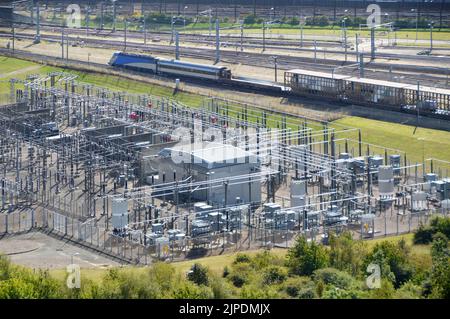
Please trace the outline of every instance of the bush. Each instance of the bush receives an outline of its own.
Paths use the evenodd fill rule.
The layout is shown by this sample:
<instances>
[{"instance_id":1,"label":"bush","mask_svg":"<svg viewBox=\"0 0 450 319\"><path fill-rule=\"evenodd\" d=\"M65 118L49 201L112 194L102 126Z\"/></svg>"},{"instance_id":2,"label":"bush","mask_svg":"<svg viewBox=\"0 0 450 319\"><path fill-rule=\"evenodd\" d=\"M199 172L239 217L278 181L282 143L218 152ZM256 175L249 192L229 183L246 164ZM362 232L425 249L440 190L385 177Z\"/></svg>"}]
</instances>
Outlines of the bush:
<instances>
[{"instance_id":1,"label":"bush","mask_svg":"<svg viewBox=\"0 0 450 319\"><path fill-rule=\"evenodd\" d=\"M414 233L414 244L428 244L432 242L433 235L439 232L444 234L448 238L450 238L450 217L443 217L437 216L430 220L430 226L420 225L418 229Z\"/></svg>"},{"instance_id":2,"label":"bush","mask_svg":"<svg viewBox=\"0 0 450 319\"><path fill-rule=\"evenodd\" d=\"M248 25L253 24L257 23L256 22L256 16L251 14L252 15L249 15L245 16L243 23Z\"/></svg>"},{"instance_id":3,"label":"bush","mask_svg":"<svg viewBox=\"0 0 450 319\"><path fill-rule=\"evenodd\" d=\"M234 261L233 264L243 263L247 263L251 261L251 259L249 255L242 253L238 253L236 256Z\"/></svg>"},{"instance_id":4,"label":"bush","mask_svg":"<svg viewBox=\"0 0 450 319\"><path fill-rule=\"evenodd\" d=\"M286 264L289 268L292 274L301 275L311 275L315 270L326 267L328 264L328 254L325 248L320 244L314 242L308 243L306 239L302 236L299 236L296 241L295 245L289 249L287 256Z\"/></svg>"},{"instance_id":5,"label":"bush","mask_svg":"<svg viewBox=\"0 0 450 319\"><path fill-rule=\"evenodd\" d=\"M246 276L238 273L236 273L229 276L229 280L231 281L234 286L239 288L243 286L247 281L247 280Z\"/></svg>"},{"instance_id":6,"label":"bush","mask_svg":"<svg viewBox=\"0 0 450 319\"><path fill-rule=\"evenodd\" d=\"M198 285L208 285L208 272L207 268L197 263L195 263L191 268L191 270L189 271L187 276L188 280L193 282Z\"/></svg>"},{"instance_id":7,"label":"bush","mask_svg":"<svg viewBox=\"0 0 450 319\"><path fill-rule=\"evenodd\" d=\"M295 25L299 25L300 21L297 17L293 16L288 22L289 24L294 26Z\"/></svg>"},{"instance_id":8,"label":"bush","mask_svg":"<svg viewBox=\"0 0 450 319\"><path fill-rule=\"evenodd\" d=\"M418 229L414 232L413 243L416 244L427 244L431 242L432 241L433 231L430 226L425 226L421 224Z\"/></svg>"},{"instance_id":9,"label":"bush","mask_svg":"<svg viewBox=\"0 0 450 319\"><path fill-rule=\"evenodd\" d=\"M342 271L332 268L322 268L324 269L319 269L314 272L313 278L315 282L323 281L327 285L331 285L338 288L343 289L347 289L351 287L354 281L352 277L348 274Z\"/></svg>"},{"instance_id":10,"label":"bush","mask_svg":"<svg viewBox=\"0 0 450 319\"><path fill-rule=\"evenodd\" d=\"M413 274L412 267L409 261L409 252L403 239L397 243L386 241L376 244L365 259L363 271L365 271L370 263L373 263L379 265L381 269L381 273L382 277L386 278L393 283L395 287L399 287L404 283L411 279Z\"/></svg>"},{"instance_id":11,"label":"bush","mask_svg":"<svg viewBox=\"0 0 450 319\"><path fill-rule=\"evenodd\" d=\"M225 266L223 270L223 272L222 277L225 278L230 274L230 272L228 268L228 266Z\"/></svg>"},{"instance_id":12,"label":"bush","mask_svg":"<svg viewBox=\"0 0 450 319\"><path fill-rule=\"evenodd\" d=\"M305 294L309 294L305 292L308 290L312 290L314 296L315 294L315 286L313 282L307 277L299 277L295 277L286 278L288 279L283 283L284 290L290 297L297 298L302 291Z\"/></svg>"},{"instance_id":13,"label":"bush","mask_svg":"<svg viewBox=\"0 0 450 319\"><path fill-rule=\"evenodd\" d=\"M264 271L263 278L263 283L267 285L276 284L277 284L281 283L285 281L287 277L287 273L286 272L283 268L276 266L271 266Z\"/></svg>"},{"instance_id":14,"label":"bush","mask_svg":"<svg viewBox=\"0 0 450 319\"><path fill-rule=\"evenodd\" d=\"M330 250L329 254L330 258L330 266L340 270L345 271L354 276L358 276L361 272L361 268L364 259L367 254L367 246L365 242L353 240L351 232L343 232L339 237L335 236L332 232L329 236L329 240Z\"/></svg>"}]
</instances>

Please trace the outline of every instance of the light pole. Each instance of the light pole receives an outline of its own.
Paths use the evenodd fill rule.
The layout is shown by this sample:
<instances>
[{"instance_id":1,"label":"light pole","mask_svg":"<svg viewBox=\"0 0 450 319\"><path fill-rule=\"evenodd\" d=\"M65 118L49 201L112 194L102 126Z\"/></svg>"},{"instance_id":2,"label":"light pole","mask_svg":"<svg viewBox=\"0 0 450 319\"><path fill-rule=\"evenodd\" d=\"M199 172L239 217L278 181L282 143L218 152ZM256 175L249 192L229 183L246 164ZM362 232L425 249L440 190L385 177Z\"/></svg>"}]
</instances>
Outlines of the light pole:
<instances>
[{"instance_id":1,"label":"light pole","mask_svg":"<svg viewBox=\"0 0 450 319\"><path fill-rule=\"evenodd\" d=\"M415 12L416 14L416 38L415 40L417 43L418 39L418 10L416 9L411 9L411 12Z\"/></svg>"},{"instance_id":2,"label":"light pole","mask_svg":"<svg viewBox=\"0 0 450 319\"><path fill-rule=\"evenodd\" d=\"M77 251L76 253L72 253L71 256L71 263L73 266L73 260L74 256L80 255L79 254Z\"/></svg>"},{"instance_id":3,"label":"light pole","mask_svg":"<svg viewBox=\"0 0 450 319\"><path fill-rule=\"evenodd\" d=\"M184 6L183 11L183 17L184 27L184 31L186 31L186 19L185 10L186 8L187 10L188 6Z\"/></svg>"},{"instance_id":4,"label":"light pole","mask_svg":"<svg viewBox=\"0 0 450 319\"><path fill-rule=\"evenodd\" d=\"M433 49L433 29L434 21L432 21L429 23L430 29L430 54Z\"/></svg>"},{"instance_id":5,"label":"light pole","mask_svg":"<svg viewBox=\"0 0 450 319\"><path fill-rule=\"evenodd\" d=\"M342 21L343 25L344 42L345 58L345 62L347 62L347 35L345 22L347 18L345 16Z\"/></svg>"},{"instance_id":6,"label":"light pole","mask_svg":"<svg viewBox=\"0 0 450 319\"><path fill-rule=\"evenodd\" d=\"M113 4L113 27L112 32L115 32L116 30L116 1L118 0L111 0Z\"/></svg>"},{"instance_id":7,"label":"light pole","mask_svg":"<svg viewBox=\"0 0 450 319\"><path fill-rule=\"evenodd\" d=\"M279 57L275 56L272 56L272 57L274 60L274 70L275 82L277 82L277 58Z\"/></svg>"}]
</instances>

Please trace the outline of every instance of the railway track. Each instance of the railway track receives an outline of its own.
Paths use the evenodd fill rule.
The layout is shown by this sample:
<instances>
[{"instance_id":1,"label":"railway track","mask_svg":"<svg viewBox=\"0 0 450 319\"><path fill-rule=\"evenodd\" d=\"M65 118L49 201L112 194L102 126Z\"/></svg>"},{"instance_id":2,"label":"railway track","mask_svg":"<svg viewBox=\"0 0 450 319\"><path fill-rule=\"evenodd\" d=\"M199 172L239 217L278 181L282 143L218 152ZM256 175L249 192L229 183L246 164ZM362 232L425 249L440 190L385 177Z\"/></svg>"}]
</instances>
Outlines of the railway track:
<instances>
[{"instance_id":1,"label":"railway track","mask_svg":"<svg viewBox=\"0 0 450 319\"><path fill-rule=\"evenodd\" d=\"M370 77L382 80L393 80L412 84L416 84L418 80L423 85L443 87L448 87L449 81L449 69L437 67L431 67L411 65L379 63L380 62L371 62L366 65L365 71L371 75ZM339 67L339 74L352 75L359 73L357 67L353 66L349 63L328 59L301 57L278 55L277 63L280 70L287 70L297 68L306 68L311 70L331 73ZM258 67L267 67L274 64L270 55L261 53L233 51L229 50L221 50L222 61L232 64L243 64ZM159 45L128 42L126 47L139 51L152 54L174 54L175 46L167 45ZM181 55L184 57L214 61L215 57L215 49L180 47ZM122 49L124 45L123 41L94 39L87 38L83 40L85 46L90 46L117 49ZM40 39L52 42L60 43L60 36L54 35L42 35ZM17 38L31 40L35 38L32 34L16 34ZM72 42L77 42L82 39L73 36L68 38ZM0 32L0 37L8 37L11 35Z\"/></svg>"},{"instance_id":2,"label":"railway track","mask_svg":"<svg viewBox=\"0 0 450 319\"><path fill-rule=\"evenodd\" d=\"M250 90L253 94L256 91L266 95L283 96L289 96L288 92L279 91L275 90L276 83L268 81L263 81L255 79L242 77L233 79L227 83L223 84L222 83L206 82L199 80L192 79L192 82L197 84L211 86L209 87L219 88L223 85L230 86L238 90L245 91ZM108 73L103 70L113 71L111 74L119 75L123 75L122 70L99 63L88 62L69 59L68 61L57 58L47 56L18 50L19 56L42 63L48 62L49 64L61 67L72 67L81 70L90 69L94 66L103 71L97 71L99 72ZM420 115L446 122L450 120L448 113L443 114L427 113L423 113ZM393 110L382 105L378 106L374 105L373 108L411 114L415 114L415 111L407 110ZM0 54L11 55L11 51L0 48ZM252 82L257 85L243 85L242 81L247 81ZM141 74L136 72L125 71L129 73ZM165 77L153 76L156 78L162 79ZM80 69L80 65L85 67ZM173 76L169 76L169 78L173 78ZM317 97L313 99L321 99Z\"/></svg>"}]
</instances>

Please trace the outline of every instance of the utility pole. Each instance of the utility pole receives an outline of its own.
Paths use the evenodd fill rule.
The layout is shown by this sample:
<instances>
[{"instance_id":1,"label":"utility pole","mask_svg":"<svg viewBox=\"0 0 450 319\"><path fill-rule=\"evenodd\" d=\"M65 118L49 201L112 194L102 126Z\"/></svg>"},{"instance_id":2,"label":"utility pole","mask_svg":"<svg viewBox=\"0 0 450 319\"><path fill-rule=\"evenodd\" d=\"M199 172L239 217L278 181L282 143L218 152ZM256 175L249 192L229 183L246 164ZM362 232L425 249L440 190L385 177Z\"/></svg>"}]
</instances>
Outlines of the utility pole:
<instances>
[{"instance_id":1,"label":"utility pole","mask_svg":"<svg viewBox=\"0 0 450 319\"><path fill-rule=\"evenodd\" d=\"M103 30L104 26L104 4L105 3L101 2L101 16L100 29Z\"/></svg>"},{"instance_id":2,"label":"utility pole","mask_svg":"<svg viewBox=\"0 0 450 319\"><path fill-rule=\"evenodd\" d=\"M243 24L241 24L240 27L240 49L242 53L243 51Z\"/></svg>"},{"instance_id":3,"label":"utility pole","mask_svg":"<svg viewBox=\"0 0 450 319\"><path fill-rule=\"evenodd\" d=\"M210 9L208 10L209 16L209 37L211 37L212 29L212 10Z\"/></svg>"},{"instance_id":4,"label":"utility pole","mask_svg":"<svg viewBox=\"0 0 450 319\"><path fill-rule=\"evenodd\" d=\"M15 26L13 21L12 26L12 37L13 35L12 42L12 50L14 54L15 51Z\"/></svg>"},{"instance_id":5,"label":"utility pole","mask_svg":"<svg viewBox=\"0 0 450 319\"><path fill-rule=\"evenodd\" d=\"M112 32L115 32L116 30L116 1L118 0L112 0L113 4L113 25Z\"/></svg>"},{"instance_id":6,"label":"utility pole","mask_svg":"<svg viewBox=\"0 0 450 319\"><path fill-rule=\"evenodd\" d=\"M172 15L171 22L171 37L170 44L174 43L173 42L174 34L174 18Z\"/></svg>"},{"instance_id":7,"label":"utility pole","mask_svg":"<svg viewBox=\"0 0 450 319\"><path fill-rule=\"evenodd\" d=\"M277 82L277 58L278 58L277 56L273 56L274 62L274 68L275 82Z\"/></svg>"},{"instance_id":8,"label":"utility pole","mask_svg":"<svg viewBox=\"0 0 450 319\"><path fill-rule=\"evenodd\" d=\"M314 40L314 61L316 64L317 60L317 42L318 41Z\"/></svg>"},{"instance_id":9,"label":"utility pole","mask_svg":"<svg viewBox=\"0 0 450 319\"><path fill-rule=\"evenodd\" d=\"M127 47L127 23L128 23L126 19L125 18L124 25L124 51L126 51Z\"/></svg>"},{"instance_id":10,"label":"utility pole","mask_svg":"<svg viewBox=\"0 0 450 319\"><path fill-rule=\"evenodd\" d=\"M179 32L176 32L175 35L175 46L176 44L175 53L175 59L177 60L181 59L179 57Z\"/></svg>"},{"instance_id":11,"label":"utility pole","mask_svg":"<svg viewBox=\"0 0 450 319\"><path fill-rule=\"evenodd\" d=\"M360 61L359 60L359 37L357 33L355 35L355 46L356 58L356 62Z\"/></svg>"},{"instance_id":12,"label":"utility pole","mask_svg":"<svg viewBox=\"0 0 450 319\"><path fill-rule=\"evenodd\" d=\"M375 60L375 27L372 27L371 30L371 59L372 61Z\"/></svg>"},{"instance_id":13,"label":"utility pole","mask_svg":"<svg viewBox=\"0 0 450 319\"><path fill-rule=\"evenodd\" d=\"M343 25L344 44L345 56L345 62L347 62L347 36L346 27L345 23L346 19L345 17L342 21Z\"/></svg>"},{"instance_id":14,"label":"utility pole","mask_svg":"<svg viewBox=\"0 0 450 319\"><path fill-rule=\"evenodd\" d=\"M36 33L34 43L36 44L40 43L40 11L39 2L36 2Z\"/></svg>"},{"instance_id":15,"label":"utility pole","mask_svg":"<svg viewBox=\"0 0 450 319\"><path fill-rule=\"evenodd\" d=\"M302 49L303 45L303 25L300 21L300 46Z\"/></svg>"},{"instance_id":16,"label":"utility pole","mask_svg":"<svg viewBox=\"0 0 450 319\"><path fill-rule=\"evenodd\" d=\"M61 33L61 59L64 59L64 26L62 26Z\"/></svg>"},{"instance_id":17,"label":"utility pole","mask_svg":"<svg viewBox=\"0 0 450 319\"><path fill-rule=\"evenodd\" d=\"M432 21L429 23L430 29L430 54L433 49L433 29L434 21Z\"/></svg>"},{"instance_id":18,"label":"utility pole","mask_svg":"<svg viewBox=\"0 0 450 319\"><path fill-rule=\"evenodd\" d=\"M262 22L263 39L263 48L262 50L264 53L265 49L265 29L266 29L265 25L265 21Z\"/></svg>"},{"instance_id":19,"label":"utility pole","mask_svg":"<svg viewBox=\"0 0 450 319\"><path fill-rule=\"evenodd\" d=\"M220 32L219 25L219 21L220 20L216 19L216 58L215 63L219 63L220 59L220 35L219 30Z\"/></svg>"},{"instance_id":20,"label":"utility pole","mask_svg":"<svg viewBox=\"0 0 450 319\"><path fill-rule=\"evenodd\" d=\"M147 28L145 16L144 17L144 43L146 46L147 42Z\"/></svg>"},{"instance_id":21,"label":"utility pole","mask_svg":"<svg viewBox=\"0 0 450 319\"><path fill-rule=\"evenodd\" d=\"M364 78L364 55L365 54L361 53L359 55L359 64L360 78Z\"/></svg>"},{"instance_id":22,"label":"utility pole","mask_svg":"<svg viewBox=\"0 0 450 319\"><path fill-rule=\"evenodd\" d=\"M90 6L87 6L86 13L85 21L86 25L86 38L87 40L89 30L90 16Z\"/></svg>"}]
</instances>

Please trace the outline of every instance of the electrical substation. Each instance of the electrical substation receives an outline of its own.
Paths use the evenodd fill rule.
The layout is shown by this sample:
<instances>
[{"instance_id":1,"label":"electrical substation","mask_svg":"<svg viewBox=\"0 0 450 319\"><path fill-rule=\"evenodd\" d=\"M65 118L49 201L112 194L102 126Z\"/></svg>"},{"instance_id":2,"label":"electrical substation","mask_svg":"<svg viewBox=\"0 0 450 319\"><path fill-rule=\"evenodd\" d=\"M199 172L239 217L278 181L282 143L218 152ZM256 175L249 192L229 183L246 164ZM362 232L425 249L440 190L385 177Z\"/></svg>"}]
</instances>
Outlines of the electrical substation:
<instances>
[{"instance_id":1,"label":"electrical substation","mask_svg":"<svg viewBox=\"0 0 450 319\"><path fill-rule=\"evenodd\" d=\"M11 98L15 102L0 109L1 198L0 233L23 231L35 228L48 231L60 237L66 237L127 262L149 264L153 259L176 260L218 252L264 247L289 247L297 234L304 234L309 240L326 241L329 233L350 230L358 239L408 232L433 213L448 214L450 209L450 179L448 173L450 163L437 159L423 157L423 163L411 162L405 152L363 142L359 129L324 122L320 124L300 117L293 123L284 116L276 119L270 111L248 111L247 105L241 105L241 111L231 115L228 102L212 99L198 108L190 108L172 100L112 91L80 82L74 75L56 72L43 76L29 76L24 80L11 80Z\"/></svg>"}]
</instances>

